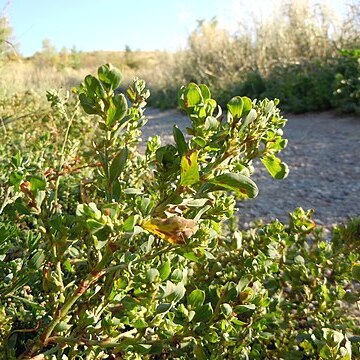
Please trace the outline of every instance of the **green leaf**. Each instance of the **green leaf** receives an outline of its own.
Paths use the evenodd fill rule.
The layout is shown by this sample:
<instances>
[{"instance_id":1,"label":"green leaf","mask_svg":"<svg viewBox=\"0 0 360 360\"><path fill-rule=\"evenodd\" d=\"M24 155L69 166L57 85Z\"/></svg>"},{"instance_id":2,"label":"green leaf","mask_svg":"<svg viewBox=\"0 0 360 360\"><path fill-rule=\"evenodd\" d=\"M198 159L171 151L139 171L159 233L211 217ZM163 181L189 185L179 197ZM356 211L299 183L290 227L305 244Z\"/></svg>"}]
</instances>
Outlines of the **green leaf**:
<instances>
[{"instance_id":1,"label":"green leaf","mask_svg":"<svg viewBox=\"0 0 360 360\"><path fill-rule=\"evenodd\" d=\"M244 121L241 126L239 131L241 132L246 128L247 128L249 124L253 122L257 117L257 113L255 109L250 109L250 110L246 116L245 117Z\"/></svg>"},{"instance_id":2,"label":"green leaf","mask_svg":"<svg viewBox=\"0 0 360 360\"><path fill-rule=\"evenodd\" d=\"M103 237L106 239L99 240L98 238L94 238L94 245L96 250L101 250L108 242L106 238L107 236ZM97 235L98 237L98 234Z\"/></svg>"},{"instance_id":3,"label":"green leaf","mask_svg":"<svg viewBox=\"0 0 360 360\"><path fill-rule=\"evenodd\" d=\"M29 261L29 268L39 270L42 266L45 260L45 254L44 250L40 249L33 255Z\"/></svg>"},{"instance_id":4,"label":"green leaf","mask_svg":"<svg viewBox=\"0 0 360 360\"><path fill-rule=\"evenodd\" d=\"M205 110L205 114L212 116L214 112L215 108L216 110L217 105L216 101L213 99L206 99L204 108ZM220 110L216 116L216 118L219 118L221 114L221 108L219 107Z\"/></svg>"},{"instance_id":5,"label":"green leaf","mask_svg":"<svg viewBox=\"0 0 360 360\"><path fill-rule=\"evenodd\" d=\"M195 207L195 208L199 207L203 208L209 201L209 199L207 198L194 199L190 198L191 199L185 199L183 202L183 204L189 207Z\"/></svg>"},{"instance_id":6,"label":"green leaf","mask_svg":"<svg viewBox=\"0 0 360 360\"><path fill-rule=\"evenodd\" d=\"M355 263L352 267L352 273L353 279L358 280L356 281L360 281L360 263Z\"/></svg>"},{"instance_id":7,"label":"green leaf","mask_svg":"<svg viewBox=\"0 0 360 360\"><path fill-rule=\"evenodd\" d=\"M152 345L148 344L134 344L133 348L135 353L138 353L144 355L149 353ZM148 325L144 326L147 327L147 326Z\"/></svg>"},{"instance_id":8,"label":"green leaf","mask_svg":"<svg viewBox=\"0 0 360 360\"><path fill-rule=\"evenodd\" d=\"M182 157L181 162L181 177L180 184L183 186L190 186L198 182L200 178L199 172L199 168L197 160L198 156L198 152L195 150L191 150Z\"/></svg>"},{"instance_id":9,"label":"green leaf","mask_svg":"<svg viewBox=\"0 0 360 360\"><path fill-rule=\"evenodd\" d=\"M255 304L246 304L242 305L238 305L235 307L235 311L238 315L239 314L250 311L254 311L256 308Z\"/></svg>"},{"instance_id":10,"label":"green leaf","mask_svg":"<svg viewBox=\"0 0 360 360\"><path fill-rule=\"evenodd\" d=\"M154 205L154 201L147 197L143 197L141 200L140 209L142 213L144 216L149 215Z\"/></svg>"},{"instance_id":11,"label":"green leaf","mask_svg":"<svg viewBox=\"0 0 360 360\"><path fill-rule=\"evenodd\" d=\"M197 344L197 345L194 346L194 350L195 359L200 360L205 360L209 359L208 353L207 355L204 348L202 345Z\"/></svg>"},{"instance_id":12,"label":"green leaf","mask_svg":"<svg viewBox=\"0 0 360 360\"><path fill-rule=\"evenodd\" d=\"M111 162L109 173L109 177L110 183L113 183L115 179L117 179L124 169L125 167L128 156L128 150L126 147L120 150L120 151Z\"/></svg>"},{"instance_id":13,"label":"green leaf","mask_svg":"<svg viewBox=\"0 0 360 360\"><path fill-rule=\"evenodd\" d=\"M187 298L187 304L191 306L194 309L196 309L203 305L203 304L205 300L205 292L199 289L196 289L192 291Z\"/></svg>"},{"instance_id":14,"label":"green leaf","mask_svg":"<svg viewBox=\"0 0 360 360\"><path fill-rule=\"evenodd\" d=\"M168 144L157 149L156 152L156 159L159 167L160 167L164 168L164 170L173 170L177 170L179 169L179 165L180 159L177 155L178 150L175 146Z\"/></svg>"},{"instance_id":15,"label":"green leaf","mask_svg":"<svg viewBox=\"0 0 360 360\"><path fill-rule=\"evenodd\" d=\"M205 336L206 340L214 344L218 344L220 340L220 337L218 333L214 330L210 330Z\"/></svg>"},{"instance_id":16,"label":"green leaf","mask_svg":"<svg viewBox=\"0 0 360 360\"><path fill-rule=\"evenodd\" d=\"M179 282L183 280L184 274L183 276L183 271L179 269L174 269L174 270L171 275L171 280L175 282Z\"/></svg>"},{"instance_id":17,"label":"green leaf","mask_svg":"<svg viewBox=\"0 0 360 360\"><path fill-rule=\"evenodd\" d=\"M10 173L9 180L10 184L14 186L17 191L19 190L19 186L23 179L23 174L20 172L13 171Z\"/></svg>"},{"instance_id":18,"label":"green leaf","mask_svg":"<svg viewBox=\"0 0 360 360\"><path fill-rule=\"evenodd\" d=\"M169 260L169 259L161 265L159 269L160 278L162 281L166 280L169 276L171 272L171 264Z\"/></svg>"},{"instance_id":19,"label":"green leaf","mask_svg":"<svg viewBox=\"0 0 360 360\"><path fill-rule=\"evenodd\" d=\"M86 221L87 227L91 234L94 234L103 228L104 228L104 224L94 219L87 219Z\"/></svg>"},{"instance_id":20,"label":"green leaf","mask_svg":"<svg viewBox=\"0 0 360 360\"><path fill-rule=\"evenodd\" d=\"M211 98L211 93L208 87L206 87L208 86L204 84L200 84L198 85L201 91L202 96L204 100L212 99Z\"/></svg>"},{"instance_id":21,"label":"green leaf","mask_svg":"<svg viewBox=\"0 0 360 360\"><path fill-rule=\"evenodd\" d=\"M296 350L289 350L283 353L284 360L303 360L304 358L304 351Z\"/></svg>"},{"instance_id":22,"label":"green leaf","mask_svg":"<svg viewBox=\"0 0 360 360\"><path fill-rule=\"evenodd\" d=\"M122 191L120 183L118 179L115 179L112 183L111 187L113 199L117 202L119 201L121 194Z\"/></svg>"},{"instance_id":23,"label":"green leaf","mask_svg":"<svg viewBox=\"0 0 360 360\"><path fill-rule=\"evenodd\" d=\"M283 135L272 134L271 138L268 138L267 141L267 146L266 144L267 149L274 153L278 152L282 150L287 146L288 140L281 137Z\"/></svg>"},{"instance_id":24,"label":"green leaf","mask_svg":"<svg viewBox=\"0 0 360 360\"><path fill-rule=\"evenodd\" d=\"M170 310L172 306L172 304L170 303L162 303L158 305L155 311L158 314L166 312Z\"/></svg>"},{"instance_id":25,"label":"green leaf","mask_svg":"<svg viewBox=\"0 0 360 360\"><path fill-rule=\"evenodd\" d=\"M98 76L100 80L106 89L110 90L114 90L118 88L121 82L122 76L120 71L111 64L107 64L100 66L98 69Z\"/></svg>"},{"instance_id":26,"label":"green leaf","mask_svg":"<svg viewBox=\"0 0 360 360\"><path fill-rule=\"evenodd\" d=\"M227 317L231 315L233 310L232 311L232 307L227 303L222 303L220 307L221 311L225 317Z\"/></svg>"},{"instance_id":27,"label":"green leaf","mask_svg":"<svg viewBox=\"0 0 360 360\"><path fill-rule=\"evenodd\" d=\"M284 163L278 158L274 155L270 154L272 155L267 155L263 157L260 159L272 177L276 179L282 179L286 178L289 172L288 166Z\"/></svg>"},{"instance_id":28,"label":"green leaf","mask_svg":"<svg viewBox=\"0 0 360 360\"><path fill-rule=\"evenodd\" d=\"M37 208L40 209L41 207L42 202L45 200L46 195L46 191L42 190L37 190L36 193L35 200Z\"/></svg>"},{"instance_id":29,"label":"green leaf","mask_svg":"<svg viewBox=\"0 0 360 360\"><path fill-rule=\"evenodd\" d=\"M244 96L243 98L242 96L243 103L243 107L242 116L247 116L252 108L252 102L250 98Z\"/></svg>"},{"instance_id":30,"label":"green leaf","mask_svg":"<svg viewBox=\"0 0 360 360\"><path fill-rule=\"evenodd\" d=\"M182 284L181 282L176 285L172 294L171 293L171 298L173 303L176 302L180 301L184 296L186 292L186 290L183 283Z\"/></svg>"},{"instance_id":31,"label":"green leaf","mask_svg":"<svg viewBox=\"0 0 360 360\"><path fill-rule=\"evenodd\" d=\"M161 286L163 293L162 298L165 298L169 296L174 293L175 284L168 280L165 287Z\"/></svg>"},{"instance_id":32,"label":"green leaf","mask_svg":"<svg viewBox=\"0 0 360 360\"><path fill-rule=\"evenodd\" d=\"M324 345L321 349L319 353L319 355L322 357L320 358L326 360L328 359L332 359L332 353L331 349L328 345Z\"/></svg>"},{"instance_id":33,"label":"green leaf","mask_svg":"<svg viewBox=\"0 0 360 360\"><path fill-rule=\"evenodd\" d=\"M102 99L105 98L106 95L103 87L99 80L95 77L91 75L87 75L84 80L84 84L85 84L88 96L89 96L94 99L94 98L98 97Z\"/></svg>"},{"instance_id":34,"label":"green leaf","mask_svg":"<svg viewBox=\"0 0 360 360\"><path fill-rule=\"evenodd\" d=\"M208 130L216 130L218 127L219 123L217 119L215 117L211 116L207 116L205 120L205 129Z\"/></svg>"},{"instance_id":35,"label":"green leaf","mask_svg":"<svg viewBox=\"0 0 360 360\"><path fill-rule=\"evenodd\" d=\"M185 139L184 135L181 130L176 126L178 125L174 125L173 128L173 135L176 145L179 155L182 156L188 151L188 146Z\"/></svg>"},{"instance_id":36,"label":"green leaf","mask_svg":"<svg viewBox=\"0 0 360 360\"><path fill-rule=\"evenodd\" d=\"M207 141L203 138L199 136L192 138L192 141L201 148L203 148L207 145Z\"/></svg>"},{"instance_id":37,"label":"green leaf","mask_svg":"<svg viewBox=\"0 0 360 360\"><path fill-rule=\"evenodd\" d=\"M240 119L241 115L242 115L244 103L242 98L239 96L235 96L237 97L234 97L228 102L227 107L228 110L235 120Z\"/></svg>"},{"instance_id":38,"label":"green leaf","mask_svg":"<svg viewBox=\"0 0 360 360\"><path fill-rule=\"evenodd\" d=\"M73 325L68 323L68 321L63 321L59 322L55 328L55 331L58 332L62 332L70 330Z\"/></svg>"},{"instance_id":39,"label":"green leaf","mask_svg":"<svg viewBox=\"0 0 360 360\"><path fill-rule=\"evenodd\" d=\"M121 120L124 118L127 113L128 107L128 105L125 96L122 94L115 94L113 98L113 102L116 108L116 112L115 119L116 121Z\"/></svg>"},{"instance_id":40,"label":"green leaf","mask_svg":"<svg viewBox=\"0 0 360 360\"><path fill-rule=\"evenodd\" d=\"M158 270L154 268L152 268L147 271L147 280L151 283L155 281L160 275Z\"/></svg>"},{"instance_id":41,"label":"green leaf","mask_svg":"<svg viewBox=\"0 0 360 360\"><path fill-rule=\"evenodd\" d=\"M138 195L142 194L142 190L135 188L126 188L125 190L124 188L124 193L128 195Z\"/></svg>"},{"instance_id":42,"label":"green leaf","mask_svg":"<svg viewBox=\"0 0 360 360\"><path fill-rule=\"evenodd\" d=\"M45 190L46 188L46 181L45 177L36 175L31 175L33 176L28 176L27 179L30 182L31 190L32 191L35 193L40 190Z\"/></svg>"},{"instance_id":43,"label":"green leaf","mask_svg":"<svg viewBox=\"0 0 360 360\"><path fill-rule=\"evenodd\" d=\"M198 85L194 83L190 83L186 88L185 93L185 106L186 108L193 107L203 102L202 93L201 95L201 90Z\"/></svg>"},{"instance_id":44,"label":"green leaf","mask_svg":"<svg viewBox=\"0 0 360 360\"><path fill-rule=\"evenodd\" d=\"M244 290L249 284L252 278L251 275L244 275L239 281L237 285L237 291L240 292Z\"/></svg>"},{"instance_id":45,"label":"green leaf","mask_svg":"<svg viewBox=\"0 0 360 360\"><path fill-rule=\"evenodd\" d=\"M226 283L223 290L225 295L224 297L224 301L229 302L233 301L237 298L239 293L237 285L232 281Z\"/></svg>"},{"instance_id":46,"label":"green leaf","mask_svg":"<svg viewBox=\"0 0 360 360\"><path fill-rule=\"evenodd\" d=\"M138 220L139 216L137 215L131 215L125 220L123 226L123 230L126 232L132 232Z\"/></svg>"},{"instance_id":47,"label":"green leaf","mask_svg":"<svg viewBox=\"0 0 360 360\"><path fill-rule=\"evenodd\" d=\"M126 92L130 101L133 103L136 101L136 94L133 88L129 86L129 87Z\"/></svg>"},{"instance_id":48,"label":"green leaf","mask_svg":"<svg viewBox=\"0 0 360 360\"><path fill-rule=\"evenodd\" d=\"M187 253L183 253L183 256L187 259L196 263L198 263L201 259L202 258L193 252L185 252Z\"/></svg>"},{"instance_id":49,"label":"green leaf","mask_svg":"<svg viewBox=\"0 0 360 360\"><path fill-rule=\"evenodd\" d=\"M147 322L143 319L136 319L133 324L134 328L139 329L143 329L149 326Z\"/></svg>"},{"instance_id":50,"label":"green leaf","mask_svg":"<svg viewBox=\"0 0 360 360\"><path fill-rule=\"evenodd\" d=\"M206 322L210 320L213 314L213 309L210 302L201 306L197 309L193 319L194 322L202 322L202 323Z\"/></svg>"},{"instance_id":51,"label":"green leaf","mask_svg":"<svg viewBox=\"0 0 360 360\"><path fill-rule=\"evenodd\" d=\"M90 115L93 114L98 114L98 111L96 107L96 102L85 95L84 93L80 93L79 96L79 100L82 107L85 112Z\"/></svg>"},{"instance_id":52,"label":"green leaf","mask_svg":"<svg viewBox=\"0 0 360 360\"><path fill-rule=\"evenodd\" d=\"M242 174L226 173L209 180L209 183L213 184L220 188L230 190L235 192L239 196L243 198L252 198L256 197L258 193L258 189L256 185L252 179Z\"/></svg>"},{"instance_id":53,"label":"green leaf","mask_svg":"<svg viewBox=\"0 0 360 360\"><path fill-rule=\"evenodd\" d=\"M112 127L117 121L121 121L125 116L127 113L128 107L126 99L124 95L122 94L117 94L110 100L110 104L107 113L106 124L108 127Z\"/></svg>"}]
</instances>

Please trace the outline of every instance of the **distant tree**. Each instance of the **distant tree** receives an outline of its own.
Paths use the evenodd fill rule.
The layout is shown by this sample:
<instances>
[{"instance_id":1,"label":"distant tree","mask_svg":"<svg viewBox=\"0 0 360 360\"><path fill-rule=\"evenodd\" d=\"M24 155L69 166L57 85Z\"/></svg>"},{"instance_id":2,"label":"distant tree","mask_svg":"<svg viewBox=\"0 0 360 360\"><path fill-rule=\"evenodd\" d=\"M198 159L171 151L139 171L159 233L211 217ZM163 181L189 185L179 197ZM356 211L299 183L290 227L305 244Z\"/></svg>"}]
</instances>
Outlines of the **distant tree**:
<instances>
[{"instance_id":1,"label":"distant tree","mask_svg":"<svg viewBox=\"0 0 360 360\"><path fill-rule=\"evenodd\" d=\"M126 44L125 47L124 59L125 65L132 69L136 69L140 66L139 65L134 56L133 50L132 50L130 46Z\"/></svg>"},{"instance_id":2,"label":"distant tree","mask_svg":"<svg viewBox=\"0 0 360 360\"><path fill-rule=\"evenodd\" d=\"M71 66L72 68L77 69L81 68L82 62L82 60L81 51L79 51L77 50L75 44L71 49Z\"/></svg>"},{"instance_id":3,"label":"distant tree","mask_svg":"<svg viewBox=\"0 0 360 360\"><path fill-rule=\"evenodd\" d=\"M56 49L54 45L52 44L50 39L47 38L42 41L42 52L44 55L48 55L50 57L54 56L56 53Z\"/></svg>"},{"instance_id":4,"label":"distant tree","mask_svg":"<svg viewBox=\"0 0 360 360\"><path fill-rule=\"evenodd\" d=\"M52 43L50 39L47 38L42 41L42 50L34 55L34 58L36 62L39 66L56 66L59 64L60 60L60 56L55 47Z\"/></svg>"},{"instance_id":5,"label":"distant tree","mask_svg":"<svg viewBox=\"0 0 360 360\"><path fill-rule=\"evenodd\" d=\"M59 54L61 61L61 62L64 67L69 65L69 51L66 47L62 47L59 53Z\"/></svg>"}]
</instances>

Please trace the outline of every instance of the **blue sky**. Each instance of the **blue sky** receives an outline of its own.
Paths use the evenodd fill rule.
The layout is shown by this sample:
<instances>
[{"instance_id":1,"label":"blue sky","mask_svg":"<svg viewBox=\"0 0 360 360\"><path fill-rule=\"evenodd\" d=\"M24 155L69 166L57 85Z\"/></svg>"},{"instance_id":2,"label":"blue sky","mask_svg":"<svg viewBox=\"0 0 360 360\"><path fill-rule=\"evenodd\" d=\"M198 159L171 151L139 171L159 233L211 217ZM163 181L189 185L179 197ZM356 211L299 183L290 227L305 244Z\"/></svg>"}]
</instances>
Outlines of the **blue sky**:
<instances>
[{"instance_id":1,"label":"blue sky","mask_svg":"<svg viewBox=\"0 0 360 360\"><path fill-rule=\"evenodd\" d=\"M42 41L49 38L58 51L63 47L71 48L74 46L79 50L89 51L94 50L124 50L126 45L135 50L175 50L185 45L187 36L195 29L198 19L210 19L216 16L222 26L232 31L236 29L238 22L255 12L265 17L278 0L126 0L0 0L0 13L7 15L14 31L15 43L19 44L20 53L26 57L42 49ZM326 0L327 4L339 13L343 11L348 0Z\"/></svg>"}]
</instances>

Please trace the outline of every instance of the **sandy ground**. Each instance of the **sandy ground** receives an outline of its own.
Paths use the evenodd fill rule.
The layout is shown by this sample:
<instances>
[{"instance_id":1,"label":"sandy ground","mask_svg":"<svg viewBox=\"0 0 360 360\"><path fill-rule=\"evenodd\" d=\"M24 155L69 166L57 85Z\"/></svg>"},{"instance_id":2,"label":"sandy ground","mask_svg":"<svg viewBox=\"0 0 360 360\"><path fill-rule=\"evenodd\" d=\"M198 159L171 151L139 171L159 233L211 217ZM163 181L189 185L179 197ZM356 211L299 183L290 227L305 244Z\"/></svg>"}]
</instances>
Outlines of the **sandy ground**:
<instances>
[{"instance_id":1,"label":"sandy ground","mask_svg":"<svg viewBox=\"0 0 360 360\"><path fill-rule=\"evenodd\" d=\"M255 164L255 173L253 177L259 188L258 198L238 203L240 221L245 224L256 219L262 219L267 221L277 218L283 221L287 220L289 212L300 206L306 209L315 208L315 220L320 224L330 226L335 223L342 222L353 216L360 216L360 117L340 115L330 112L286 116L289 121L284 129L284 137L289 140L288 147L279 155L290 167L290 175L285 180L275 180L270 177L261 164ZM188 119L176 110L161 111L154 109L148 109L146 114L150 119L144 130L143 139L156 134L161 135L163 144L172 142L172 125L176 124L183 129L189 124Z\"/></svg>"}]
</instances>

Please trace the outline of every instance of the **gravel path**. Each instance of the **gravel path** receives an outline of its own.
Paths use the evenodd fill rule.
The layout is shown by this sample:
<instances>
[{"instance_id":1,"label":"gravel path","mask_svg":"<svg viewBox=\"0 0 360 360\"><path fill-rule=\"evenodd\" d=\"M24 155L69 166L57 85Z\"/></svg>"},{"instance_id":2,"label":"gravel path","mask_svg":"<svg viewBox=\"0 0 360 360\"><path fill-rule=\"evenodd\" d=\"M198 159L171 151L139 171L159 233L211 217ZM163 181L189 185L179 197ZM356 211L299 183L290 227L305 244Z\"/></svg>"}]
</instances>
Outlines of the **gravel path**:
<instances>
[{"instance_id":1,"label":"gravel path","mask_svg":"<svg viewBox=\"0 0 360 360\"><path fill-rule=\"evenodd\" d=\"M315 208L315 220L320 224L327 226L344 221L350 216L360 216L360 118L353 116L340 116L331 112L300 115L289 115L287 124L284 129L284 137L289 140L288 147L279 155L290 167L290 175L285 180L273 180L263 168L262 164L255 164L255 173L253 177L259 188L259 197L238 204L240 220L244 224L256 219L261 219L268 221L277 218L285 222L288 218L288 213L300 205L303 209ZM147 114L150 119L144 130L144 139L155 134L161 135L164 144L172 141L172 127L175 122L183 130L188 124L188 119L175 110L161 111L154 109L148 109Z\"/></svg>"}]
</instances>

